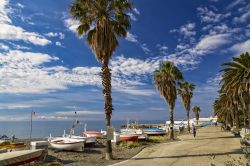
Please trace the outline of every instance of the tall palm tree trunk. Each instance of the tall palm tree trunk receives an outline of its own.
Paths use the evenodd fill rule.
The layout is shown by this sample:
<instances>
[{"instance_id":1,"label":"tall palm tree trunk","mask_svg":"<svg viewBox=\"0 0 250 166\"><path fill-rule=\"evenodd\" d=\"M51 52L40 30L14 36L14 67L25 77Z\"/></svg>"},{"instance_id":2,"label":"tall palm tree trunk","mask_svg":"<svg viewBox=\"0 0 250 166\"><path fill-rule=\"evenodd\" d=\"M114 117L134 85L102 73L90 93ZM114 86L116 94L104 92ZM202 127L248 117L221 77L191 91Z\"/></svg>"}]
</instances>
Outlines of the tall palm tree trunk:
<instances>
[{"instance_id":1,"label":"tall palm tree trunk","mask_svg":"<svg viewBox=\"0 0 250 166\"><path fill-rule=\"evenodd\" d=\"M187 126L189 134L190 132L190 120L188 119L190 119L189 115L190 117L189 112L191 111L187 110L186 109L187 116L188 126Z\"/></svg>"},{"instance_id":2,"label":"tall palm tree trunk","mask_svg":"<svg viewBox=\"0 0 250 166\"><path fill-rule=\"evenodd\" d=\"M104 106L106 118L106 126L107 132L111 125L111 116L113 108L112 104L111 89L111 74L110 70L108 66L108 60L107 60L103 63L102 70L102 81L103 89L104 101L105 105ZM112 149L111 140L106 139L106 160L111 160L112 158Z\"/></svg>"},{"instance_id":3,"label":"tall palm tree trunk","mask_svg":"<svg viewBox=\"0 0 250 166\"><path fill-rule=\"evenodd\" d=\"M247 112L248 116L247 120L248 118L248 127L250 130L250 103L248 103ZM248 100L248 102L249 102L249 101Z\"/></svg>"},{"instance_id":4,"label":"tall palm tree trunk","mask_svg":"<svg viewBox=\"0 0 250 166\"><path fill-rule=\"evenodd\" d=\"M174 140L174 129L173 131L174 123L174 114L173 110L174 112L173 108L170 107L170 140Z\"/></svg>"},{"instance_id":5,"label":"tall palm tree trunk","mask_svg":"<svg viewBox=\"0 0 250 166\"><path fill-rule=\"evenodd\" d=\"M238 128L240 128L239 116L238 112L237 107L238 106L234 105L235 117L236 128L240 129Z\"/></svg>"}]
</instances>

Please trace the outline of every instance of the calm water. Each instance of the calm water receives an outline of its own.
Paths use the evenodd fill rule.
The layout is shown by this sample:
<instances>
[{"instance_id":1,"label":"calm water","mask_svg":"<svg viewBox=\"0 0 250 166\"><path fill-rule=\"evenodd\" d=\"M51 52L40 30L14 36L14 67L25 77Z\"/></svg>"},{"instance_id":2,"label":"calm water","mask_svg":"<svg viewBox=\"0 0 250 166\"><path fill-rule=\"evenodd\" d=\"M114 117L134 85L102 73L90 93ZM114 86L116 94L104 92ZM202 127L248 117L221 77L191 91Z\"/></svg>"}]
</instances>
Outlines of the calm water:
<instances>
[{"instance_id":1,"label":"calm water","mask_svg":"<svg viewBox=\"0 0 250 166\"><path fill-rule=\"evenodd\" d=\"M54 136L60 136L62 135L64 130L66 130L66 134L67 133L72 125L73 122L65 121L46 122L40 121L34 121L33 123L33 127L32 138L43 138L48 137L50 133ZM17 138L29 138L30 132L30 122L0 122L0 134L5 134L9 136L12 134L15 134ZM75 132L76 134L80 134L84 129L84 124L86 123L87 125L87 130L91 130L100 131L101 129L105 130L105 122L99 121L88 121L88 122L81 123L76 127ZM121 125L126 123L126 121L114 121L113 120L112 125L117 130L119 130ZM142 121L139 123L160 123L160 121Z\"/></svg>"}]
</instances>

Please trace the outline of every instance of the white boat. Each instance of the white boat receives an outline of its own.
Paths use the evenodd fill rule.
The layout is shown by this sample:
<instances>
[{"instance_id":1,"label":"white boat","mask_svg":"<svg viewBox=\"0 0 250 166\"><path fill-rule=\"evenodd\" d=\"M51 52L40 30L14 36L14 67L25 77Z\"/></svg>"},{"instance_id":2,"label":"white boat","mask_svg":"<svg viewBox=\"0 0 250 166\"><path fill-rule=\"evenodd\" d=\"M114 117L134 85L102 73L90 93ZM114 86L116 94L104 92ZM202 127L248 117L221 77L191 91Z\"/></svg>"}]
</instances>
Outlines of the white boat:
<instances>
[{"instance_id":1,"label":"white boat","mask_svg":"<svg viewBox=\"0 0 250 166\"><path fill-rule=\"evenodd\" d=\"M73 139L75 138L60 137L54 138L50 137L48 140L52 148L60 150L73 151L84 151L84 147L85 141L83 140Z\"/></svg>"},{"instance_id":2,"label":"white boat","mask_svg":"<svg viewBox=\"0 0 250 166\"><path fill-rule=\"evenodd\" d=\"M69 135L63 135L63 137L68 138L79 140L85 142L85 144L93 144L97 142L96 137L87 137L83 136Z\"/></svg>"},{"instance_id":3,"label":"white boat","mask_svg":"<svg viewBox=\"0 0 250 166\"><path fill-rule=\"evenodd\" d=\"M120 132L121 130L121 135L126 135L135 136L139 137L136 139L140 140L144 140L148 139L148 135L146 133L145 134L143 129L141 129L137 128L136 126L138 125L136 121L132 121L132 123L130 123L129 119L127 122L126 128L121 129Z\"/></svg>"},{"instance_id":4,"label":"white boat","mask_svg":"<svg viewBox=\"0 0 250 166\"><path fill-rule=\"evenodd\" d=\"M121 134L131 135L136 136L138 136L138 140L144 140L148 139L148 135L144 133L145 132L141 129L137 129L125 128L127 129L123 129L119 130L121 131Z\"/></svg>"},{"instance_id":5,"label":"white boat","mask_svg":"<svg viewBox=\"0 0 250 166\"><path fill-rule=\"evenodd\" d=\"M144 131L145 134L152 135L163 135L167 133L166 130L165 130L158 128L145 128Z\"/></svg>"},{"instance_id":6,"label":"white boat","mask_svg":"<svg viewBox=\"0 0 250 166\"><path fill-rule=\"evenodd\" d=\"M102 132L94 131L86 131L82 133L88 137L94 137L99 139L104 137L103 133Z\"/></svg>"},{"instance_id":7,"label":"white boat","mask_svg":"<svg viewBox=\"0 0 250 166\"><path fill-rule=\"evenodd\" d=\"M0 165L3 166L17 166L26 164L34 161L39 160L42 154L43 150L39 150L41 149L37 150L26 150L16 151L1 153L0 158Z\"/></svg>"}]
</instances>

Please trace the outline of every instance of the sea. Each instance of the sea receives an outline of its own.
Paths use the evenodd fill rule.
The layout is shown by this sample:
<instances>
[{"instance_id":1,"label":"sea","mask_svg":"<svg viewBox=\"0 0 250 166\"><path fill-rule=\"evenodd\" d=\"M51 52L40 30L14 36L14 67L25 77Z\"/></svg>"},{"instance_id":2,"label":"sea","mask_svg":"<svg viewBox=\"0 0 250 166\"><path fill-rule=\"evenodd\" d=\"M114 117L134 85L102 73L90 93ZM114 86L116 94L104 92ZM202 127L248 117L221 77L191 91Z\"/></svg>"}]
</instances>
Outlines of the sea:
<instances>
[{"instance_id":1,"label":"sea","mask_svg":"<svg viewBox=\"0 0 250 166\"><path fill-rule=\"evenodd\" d=\"M9 122L5 121L1 121L0 124L0 135L4 134L10 137L14 133L16 137L20 139L26 139L30 137L30 132L33 139L34 138L48 138L50 135L55 136L61 136L64 132L69 133L71 126L72 128L73 122L69 121L33 121L32 124L32 133L31 130L31 122L29 121L13 121ZM81 122L76 125L75 130L75 134L78 135L82 135L80 134L84 131L84 127L86 123L86 129L89 131L97 131L106 130L105 123L104 121L87 121L85 122ZM113 128L114 127L116 131L119 131L121 126L127 123L125 122L127 121L112 121L111 123ZM148 124L155 123L163 123L163 121L157 121L153 120L155 121L141 121L138 123L144 123Z\"/></svg>"}]
</instances>

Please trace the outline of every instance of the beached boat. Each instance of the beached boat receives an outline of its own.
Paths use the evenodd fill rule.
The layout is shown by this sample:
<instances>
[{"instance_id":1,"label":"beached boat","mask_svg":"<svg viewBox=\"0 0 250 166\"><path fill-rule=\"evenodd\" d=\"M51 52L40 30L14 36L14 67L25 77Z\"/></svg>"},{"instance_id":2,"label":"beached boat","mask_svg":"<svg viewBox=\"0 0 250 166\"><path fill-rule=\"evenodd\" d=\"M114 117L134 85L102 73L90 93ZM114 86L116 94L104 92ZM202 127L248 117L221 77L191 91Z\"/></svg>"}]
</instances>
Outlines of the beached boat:
<instances>
[{"instance_id":1,"label":"beached boat","mask_svg":"<svg viewBox=\"0 0 250 166\"><path fill-rule=\"evenodd\" d=\"M80 140L71 138L62 137L58 137L56 138L49 138L48 140L52 148L60 150L73 151L84 151L84 146L85 142L84 140Z\"/></svg>"},{"instance_id":2,"label":"beached boat","mask_svg":"<svg viewBox=\"0 0 250 166\"><path fill-rule=\"evenodd\" d=\"M165 130L158 128L147 128L143 130L145 134L152 135L162 135L166 134L166 130Z\"/></svg>"},{"instance_id":3,"label":"beached boat","mask_svg":"<svg viewBox=\"0 0 250 166\"><path fill-rule=\"evenodd\" d=\"M126 141L138 141L138 136L136 135L124 134L120 134L120 141L123 141L121 142Z\"/></svg>"},{"instance_id":4,"label":"beached boat","mask_svg":"<svg viewBox=\"0 0 250 166\"><path fill-rule=\"evenodd\" d=\"M20 151L16 151L1 153L0 158L0 165L3 166L18 166L26 164L37 160L41 157L43 150L22 150Z\"/></svg>"},{"instance_id":5,"label":"beached boat","mask_svg":"<svg viewBox=\"0 0 250 166\"><path fill-rule=\"evenodd\" d=\"M13 149L22 148L26 147L26 144L22 142L14 142L6 141L1 143L0 144L0 148Z\"/></svg>"},{"instance_id":6,"label":"beached boat","mask_svg":"<svg viewBox=\"0 0 250 166\"><path fill-rule=\"evenodd\" d=\"M82 133L85 135L87 136L85 137L92 137L99 138L97 139L103 138L104 134L103 136L103 132L93 131L86 131Z\"/></svg>"},{"instance_id":7,"label":"beached boat","mask_svg":"<svg viewBox=\"0 0 250 166\"><path fill-rule=\"evenodd\" d=\"M79 140L85 142L85 144L95 144L97 142L96 137L87 137L83 136L69 135L63 135L63 137L68 138Z\"/></svg>"},{"instance_id":8,"label":"beached boat","mask_svg":"<svg viewBox=\"0 0 250 166\"><path fill-rule=\"evenodd\" d=\"M121 131L121 134L130 135L138 136L138 140L144 140L148 139L148 135L144 133L142 129L134 129L126 128L128 129L123 129L119 130Z\"/></svg>"}]
</instances>

